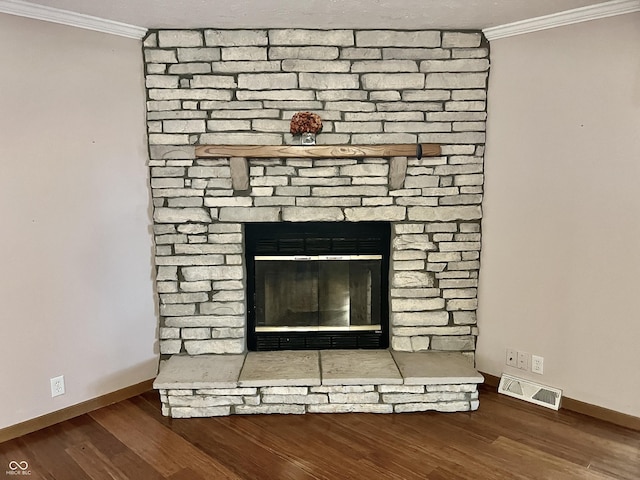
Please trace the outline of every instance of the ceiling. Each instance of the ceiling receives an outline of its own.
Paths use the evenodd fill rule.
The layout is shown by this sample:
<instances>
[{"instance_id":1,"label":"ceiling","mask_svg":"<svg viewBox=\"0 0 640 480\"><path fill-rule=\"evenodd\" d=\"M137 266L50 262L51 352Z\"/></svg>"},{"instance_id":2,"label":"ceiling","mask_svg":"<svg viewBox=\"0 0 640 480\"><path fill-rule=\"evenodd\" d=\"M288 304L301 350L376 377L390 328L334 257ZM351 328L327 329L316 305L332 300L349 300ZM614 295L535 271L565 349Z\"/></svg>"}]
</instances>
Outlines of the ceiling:
<instances>
[{"instance_id":1,"label":"ceiling","mask_svg":"<svg viewBox=\"0 0 640 480\"><path fill-rule=\"evenodd\" d=\"M599 4L604 0L302 0L94 0L32 0L28 2L146 28L190 28L209 27L225 29L238 28L303 28L326 29L338 28L401 29L467 29L480 30L587 6Z\"/></svg>"}]
</instances>

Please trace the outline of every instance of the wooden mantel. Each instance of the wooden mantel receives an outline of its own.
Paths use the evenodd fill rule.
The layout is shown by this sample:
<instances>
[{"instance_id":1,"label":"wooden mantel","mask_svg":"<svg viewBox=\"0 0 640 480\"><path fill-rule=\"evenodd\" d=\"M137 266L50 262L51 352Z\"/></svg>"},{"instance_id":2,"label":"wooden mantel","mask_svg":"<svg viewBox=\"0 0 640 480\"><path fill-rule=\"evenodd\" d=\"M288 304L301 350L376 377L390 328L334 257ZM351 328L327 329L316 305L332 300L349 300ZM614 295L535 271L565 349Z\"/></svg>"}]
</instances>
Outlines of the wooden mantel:
<instances>
[{"instance_id":1,"label":"wooden mantel","mask_svg":"<svg viewBox=\"0 0 640 480\"><path fill-rule=\"evenodd\" d=\"M315 145L311 146L291 145L278 145L274 146L262 145L202 145L196 146L196 158L229 158L233 157L256 158L354 158L377 157L405 157L428 156L437 156L441 154L440 144L421 144L422 153L418 156L418 144L389 144L385 145Z\"/></svg>"},{"instance_id":2,"label":"wooden mantel","mask_svg":"<svg viewBox=\"0 0 640 480\"><path fill-rule=\"evenodd\" d=\"M441 154L440 144L388 144L386 145L318 145L306 146L298 145L294 146L290 145L265 146L261 145L202 145L196 146L196 158L230 158L230 163L232 184L234 192L246 192L250 187L249 169L248 158L349 158L384 157L390 159L389 176L389 185L392 190L403 188L408 162L408 157L437 156Z\"/></svg>"}]
</instances>

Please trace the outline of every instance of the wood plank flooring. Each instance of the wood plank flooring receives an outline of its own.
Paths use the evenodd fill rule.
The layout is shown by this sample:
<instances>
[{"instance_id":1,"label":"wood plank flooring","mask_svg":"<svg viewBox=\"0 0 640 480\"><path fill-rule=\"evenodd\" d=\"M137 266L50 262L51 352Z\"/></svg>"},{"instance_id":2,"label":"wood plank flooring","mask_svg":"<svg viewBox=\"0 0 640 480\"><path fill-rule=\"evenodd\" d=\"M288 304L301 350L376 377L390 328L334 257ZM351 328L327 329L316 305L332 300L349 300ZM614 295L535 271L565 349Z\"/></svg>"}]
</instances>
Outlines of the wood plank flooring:
<instances>
[{"instance_id":1,"label":"wood plank flooring","mask_svg":"<svg viewBox=\"0 0 640 480\"><path fill-rule=\"evenodd\" d=\"M445 480L480 479L587 479L640 479L640 433L569 412L556 412L505 397L483 387L480 397L480 408L477 412L447 414L429 413L386 415L362 414L328 414L244 416L178 420L161 416L157 392L150 392L11 441L0 444L0 478L26 478L11 475L9 463L27 461L31 479L82 480L208 480L388 479L392 480L411 479Z\"/></svg>"}]
</instances>

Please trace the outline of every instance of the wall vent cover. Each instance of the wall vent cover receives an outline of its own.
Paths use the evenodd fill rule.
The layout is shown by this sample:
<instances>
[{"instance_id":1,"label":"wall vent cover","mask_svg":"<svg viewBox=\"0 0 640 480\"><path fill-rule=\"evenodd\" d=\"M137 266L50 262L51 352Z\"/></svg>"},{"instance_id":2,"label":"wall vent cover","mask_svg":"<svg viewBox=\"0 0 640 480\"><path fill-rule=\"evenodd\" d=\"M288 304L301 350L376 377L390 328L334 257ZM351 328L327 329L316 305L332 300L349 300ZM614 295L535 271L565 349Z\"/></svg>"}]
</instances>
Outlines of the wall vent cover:
<instances>
[{"instance_id":1,"label":"wall vent cover","mask_svg":"<svg viewBox=\"0 0 640 480\"><path fill-rule=\"evenodd\" d=\"M506 374L503 374L498 388L498 392L519 399L555 410L559 409L562 394L561 390L555 388L542 385L529 380L523 379Z\"/></svg>"}]
</instances>

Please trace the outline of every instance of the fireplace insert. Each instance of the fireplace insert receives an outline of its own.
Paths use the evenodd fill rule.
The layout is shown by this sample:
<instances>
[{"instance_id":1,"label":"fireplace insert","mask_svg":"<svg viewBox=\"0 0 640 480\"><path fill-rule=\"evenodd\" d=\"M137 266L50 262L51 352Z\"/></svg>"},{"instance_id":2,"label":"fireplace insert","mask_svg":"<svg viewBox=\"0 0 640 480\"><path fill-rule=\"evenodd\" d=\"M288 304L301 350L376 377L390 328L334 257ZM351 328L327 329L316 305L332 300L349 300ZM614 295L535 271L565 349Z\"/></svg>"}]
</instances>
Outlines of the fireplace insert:
<instances>
[{"instance_id":1,"label":"fireplace insert","mask_svg":"<svg viewBox=\"0 0 640 480\"><path fill-rule=\"evenodd\" d=\"M245 248L247 272L248 349L253 351L305 349L388 348L388 284L390 224L382 222L370 222L354 223L306 222L302 223L253 223L245 225Z\"/></svg>"}]
</instances>

